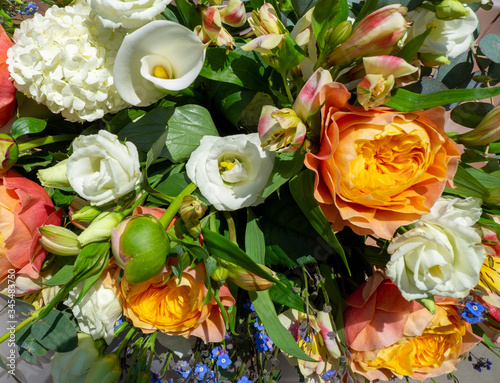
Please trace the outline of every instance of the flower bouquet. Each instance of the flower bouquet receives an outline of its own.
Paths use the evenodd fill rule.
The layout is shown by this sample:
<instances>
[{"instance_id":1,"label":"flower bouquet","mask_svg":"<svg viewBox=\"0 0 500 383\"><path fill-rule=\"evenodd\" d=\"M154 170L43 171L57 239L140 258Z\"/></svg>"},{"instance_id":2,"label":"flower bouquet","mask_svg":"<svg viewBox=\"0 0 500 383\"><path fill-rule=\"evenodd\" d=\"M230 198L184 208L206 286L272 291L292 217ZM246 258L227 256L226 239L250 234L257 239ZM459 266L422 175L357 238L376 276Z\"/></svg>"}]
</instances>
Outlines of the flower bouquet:
<instances>
[{"instance_id":1,"label":"flower bouquet","mask_svg":"<svg viewBox=\"0 0 500 383\"><path fill-rule=\"evenodd\" d=\"M337 0L228 0L86 0L47 2L42 13L38 3L4 0L0 18L0 165L0 278L6 324L0 339L11 351L1 361L5 376L21 382L15 368L18 355L31 364L49 352L53 382L279 382L285 357L297 370L297 382L366 382L408 377L419 380L453 373L461 359L469 359L475 369L490 368L491 361L470 351L480 342L497 353L500 327L500 106L496 106L500 92L500 36L479 25L477 14L488 12L493 3L450 0L355 1Z\"/></svg>"}]
</instances>

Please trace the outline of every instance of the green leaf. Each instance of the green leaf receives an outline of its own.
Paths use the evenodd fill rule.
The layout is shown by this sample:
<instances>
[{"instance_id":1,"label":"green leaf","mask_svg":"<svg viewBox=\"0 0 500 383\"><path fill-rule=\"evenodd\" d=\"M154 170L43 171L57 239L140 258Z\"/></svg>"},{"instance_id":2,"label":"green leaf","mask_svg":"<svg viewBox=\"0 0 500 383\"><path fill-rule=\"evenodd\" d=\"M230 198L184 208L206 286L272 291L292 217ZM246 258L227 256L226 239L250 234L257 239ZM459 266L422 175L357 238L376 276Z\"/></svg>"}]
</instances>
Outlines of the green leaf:
<instances>
[{"instance_id":1,"label":"green leaf","mask_svg":"<svg viewBox=\"0 0 500 383\"><path fill-rule=\"evenodd\" d=\"M241 87L257 91L265 90L268 86L268 82L265 76L265 68L255 60L233 51L226 52L226 48L208 48L204 66L199 75L211 80L238 85Z\"/></svg>"},{"instance_id":2,"label":"green leaf","mask_svg":"<svg viewBox=\"0 0 500 383\"><path fill-rule=\"evenodd\" d=\"M489 33L482 37L479 42L479 46L483 54L491 60L496 63L500 63L500 36L493 33Z\"/></svg>"},{"instance_id":3,"label":"green leaf","mask_svg":"<svg viewBox=\"0 0 500 383\"><path fill-rule=\"evenodd\" d=\"M246 89L236 85L227 83L212 81L208 81L208 90L211 100L229 122L236 126L237 126L240 115L245 108L253 99L257 91Z\"/></svg>"},{"instance_id":4,"label":"green leaf","mask_svg":"<svg viewBox=\"0 0 500 383\"><path fill-rule=\"evenodd\" d=\"M250 291L249 294L256 312L266 331L269 336L279 349L292 356L311 362L317 362L305 354L303 350L300 349L292 335L281 323L279 319L268 291L260 291L256 292Z\"/></svg>"},{"instance_id":5,"label":"green leaf","mask_svg":"<svg viewBox=\"0 0 500 383\"><path fill-rule=\"evenodd\" d=\"M43 285L50 286L59 286L68 283L71 279L73 275L73 270L74 266L72 265L64 265L53 277L48 280L44 282L42 282Z\"/></svg>"},{"instance_id":6,"label":"green leaf","mask_svg":"<svg viewBox=\"0 0 500 383\"><path fill-rule=\"evenodd\" d=\"M265 279L277 283L281 282L272 276L262 269L258 264L236 245L228 239L221 235L204 228L202 228L202 232L206 246L211 254L226 261L231 262Z\"/></svg>"},{"instance_id":7,"label":"green leaf","mask_svg":"<svg viewBox=\"0 0 500 383\"><path fill-rule=\"evenodd\" d=\"M110 242L95 242L89 244L82 248L76 258L73 270L73 275L83 274L93 270L94 268L100 269L100 262L104 258L109 254L110 246Z\"/></svg>"},{"instance_id":8,"label":"green leaf","mask_svg":"<svg viewBox=\"0 0 500 383\"><path fill-rule=\"evenodd\" d=\"M52 310L49 314L42 319L34 323L31 328L31 333L36 340L44 347L47 349L59 352L67 352L76 348L78 344L77 332L70 320L62 313L56 310Z\"/></svg>"},{"instance_id":9,"label":"green leaf","mask_svg":"<svg viewBox=\"0 0 500 383\"><path fill-rule=\"evenodd\" d=\"M282 285L274 285L268 290L273 301L288 307L304 312L305 310L305 303L298 294L294 293L292 289L292 285L288 279L282 274L277 274L278 278L283 282L286 287Z\"/></svg>"},{"instance_id":10,"label":"green leaf","mask_svg":"<svg viewBox=\"0 0 500 383\"><path fill-rule=\"evenodd\" d=\"M108 126L108 131L111 133L116 134L127 125L138 119L146 114L146 111L142 110L130 109L126 109L119 112L109 121Z\"/></svg>"},{"instance_id":11,"label":"green leaf","mask_svg":"<svg viewBox=\"0 0 500 383\"><path fill-rule=\"evenodd\" d=\"M303 168L304 160L304 155L298 150L292 153L280 153L276 155L273 169L270 175L265 188L261 195L262 198L266 198L295 175Z\"/></svg>"},{"instance_id":12,"label":"green leaf","mask_svg":"<svg viewBox=\"0 0 500 383\"><path fill-rule=\"evenodd\" d=\"M32 354L38 356L42 356L44 355L49 351L44 347L38 342L36 340L31 333L32 332L28 332L26 337L24 337L20 345L19 346L24 349L28 352Z\"/></svg>"},{"instance_id":13,"label":"green leaf","mask_svg":"<svg viewBox=\"0 0 500 383\"><path fill-rule=\"evenodd\" d=\"M435 314L436 310L436 306L435 304L434 297L428 297L426 298L416 299L416 301L423 305L431 314Z\"/></svg>"},{"instance_id":14,"label":"green leaf","mask_svg":"<svg viewBox=\"0 0 500 383\"><path fill-rule=\"evenodd\" d=\"M316 0L292 0L293 7L299 18L303 16L306 12L314 6L316 2Z\"/></svg>"},{"instance_id":15,"label":"green leaf","mask_svg":"<svg viewBox=\"0 0 500 383\"><path fill-rule=\"evenodd\" d=\"M361 10L357 16L355 21L353 24L353 29L368 15L375 11L379 0L368 0L366 1L365 1L363 6Z\"/></svg>"},{"instance_id":16,"label":"green leaf","mask_svg":"<svg viewBox=\"0 0 500 383\"><path fill-rule=\"evenodd\" d=\"M318 203L314 197L313 192L314 178L315 174L307 169L299 174L290 181L290 189L293 197L313 227L320 235L342 258L347 269L350 275L349 266L343 249L336 237L332 229L330 224L324 215Z\"/></svg>"},{"instance_id":17,"label":"green leaf","mask_svg":"<svg viewBox=\"0 0 500 383\"><path fill-rule=\"evenodd\" d=\"M320 49L324 49L327 43L324 39L329 28L333 28L341 22L347 20L349 10L348 5L346 0L318 0L315 5L311 21L313 32L316 37Z\"/></svg>"},{"instance_id":18,"label":"green leaf","mask_svg":"<svg viewBox=\"0 0 500 383\"><path fill-rule=\"evenodd\" d=\"M191 3L186 0L176 0L175 5L178 10L183 22L182 24L192 30L198 25L202 25L201 17L197 11L195 5Z\"/></svg>"},{"instance_id":19,"label":"green leaf","mask_svg":"<svg viewBox=\"0 0 500 383\"><path fill-rule=\"evenodd\" d=\"M285 73L300 64L300 63L304 57L304 51L300 48L289 34L286 34L278 54L279 62L279 67L276 69L281 73ZM257 90L263 90L262 89Z\"/></svg>"},{"instance_id":20,"label":"green leaf","mask_svg":"<svg viewBox=\"0 0 500 383\"><path fill-rule=\"evenodd\" d=\"M205 136L219 136L217 129L208 110L198 105L190 104L177 107L168 122L168 133L166 141L167 153L166 157L174 162L183 162L189 159L192 152L199 146L201 139Z\"/></svg>"},{"instance_id":21,"label":"green leaf","mask_svg":"<svg viewBox=\"0 0 500 383\"><path fill-rule=\"evenodd\" d=\"M494 105L488 103L478 102L467 102L459 105L451 111L451 115L450 116L453 121L461 125L471 128L475 128L481 121L486 114L494 108Z\"/></svg>"},{"instance_id":22,"label":"green leaf","mask_svg":"<svg viewBox=\"0 0 500 383\"><path fill-rule=\"evenodd\" d=\"M453 181L455 188L445 187L445 192L456 195L458 195L465 198L470 197L486 199L489 197L489 193L487 189L473 176L466 170L461 166L459 166L455 175Z\"/></svg>"},{"instance_id":23,"label":"green leaf","mask_svg":"<svg viewBox=\"0 0 500 383\"><path fill-rule=\"evenodd\" d=\"M255 216L250 208L247 208L247 222L245 234L245 246L246 254L251 258L258 264L265 264L265 240L264 235L258 223L258 220Z\"/></svg>"},{"instance_id":24,"label":"green leaf","mask_svg":"<svg viewBox=\"0 0 500 383\"><path fill-rule=\"evenodd\" d=\"M11 136L15 139L23 135L28 134L32 134L42 132L46 128L47 124L45 120L29 117L21 117L14 122L11 129Z\"/></svg>"},{"instance_id":25,"label":"green leaf","mask_svg":"<svg viewBox=\"0 0 500 383\"><path fill-rule=\"evenodd\" d=\"M385 105L403 112L410 112L444 105L456 102L461 102L484 99L500 95L500 85L499 87L471 89L452 89L440 91L428 95L424 95L413 93L403 89L398 89L388 102Z\"/></svg>"},{"instance_id":26,"label":"green leaf","mask_svg":"<svg viewBox=\"0 0 500 383\"><path fill-rule=\"evenodd\" d=\"M432 27L428 27L425 32L415 37L404 45L404 46L401 50L396 56L402 58L407 62L411 64L417 53L424 41L433 29Z\"/></svg>"}]
</instances>

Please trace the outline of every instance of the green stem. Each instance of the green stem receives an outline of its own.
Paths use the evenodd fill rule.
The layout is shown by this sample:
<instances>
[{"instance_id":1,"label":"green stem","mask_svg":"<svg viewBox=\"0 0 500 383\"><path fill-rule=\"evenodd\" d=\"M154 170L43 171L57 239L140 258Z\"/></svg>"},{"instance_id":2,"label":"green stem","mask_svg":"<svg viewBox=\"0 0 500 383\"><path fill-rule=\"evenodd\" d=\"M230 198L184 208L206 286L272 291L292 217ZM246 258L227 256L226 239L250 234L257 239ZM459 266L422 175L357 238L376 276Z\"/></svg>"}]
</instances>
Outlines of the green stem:
<instances>
[{"instance_id":1,"label":"green stem","mask_svg":"<svg viewBox=\"0 0 500 383\"><path fill-rule=\"evenodd\" d=\"M51 144L57 142L72 140L74 138L78 136L74 134L62 134L62 135L42 137L28 142L22 143L18 145L19 152L21 153L28 150L36 148L40 146Z\"/></svg>"},{"instance_id":2,"label":"green stem","mask_svg":"<svg viewBox=\"0 0 500 383\"><path fill-rule=\"evenodd\" d=\"M286 92L286 93L291 104L293 104L294 101L290 90L288 84L287 78L286 76L286 72L280 72L281 76L283 80L284 85Z\"/></svg>"},{"instance_id":3,"label":"green stem","mask_svg":"<svg viewBox=\"0 0 500 383\"><path fill-rule=\"evenodd\" d=\"M120 354L126 346L136 330L135 328L131 328L127 334L117 350L116 351L117 355L121 355Z\"/></svg>"},{"instance_id":4,"label":"green stem","mask_svg":"<svg viewBox=\"0 0 500 383\"><path fill-rule=\"evenodd\" d=\"M149 340L149 344L148 346L150 350L150 353L146 371L150 371L154 353L154 350L155 342L158 331L155 331L152 335Z\"/></svg>"},{"instance_id":5,"label":"green stem","mask_svg":"<svg viewBox=\"0 0 500 383\"><path fill-rule=\"evenodd\" d=\"M30 323L38 318L39 313L43 308L43 307L33 312L30 317L29 317L19 324L14 328L14 333L16 333ZM0 344L2 343L10 337L11 333L10 331L0 337Z\"/></svg>"},{"instance_id":6,"label":"green stem","mask_svg":"<svg viewBox=\"0 0 500 383\"><path fill-rule=\"evenodd\" d=\"M172 202L167 209L160 219L160 223L162 224L164 228L167 228L170 223L174 217L177 213L183 200L185 196L190 195L198 187L194 183L190 183Z\"/></svg>"}]
</instances>

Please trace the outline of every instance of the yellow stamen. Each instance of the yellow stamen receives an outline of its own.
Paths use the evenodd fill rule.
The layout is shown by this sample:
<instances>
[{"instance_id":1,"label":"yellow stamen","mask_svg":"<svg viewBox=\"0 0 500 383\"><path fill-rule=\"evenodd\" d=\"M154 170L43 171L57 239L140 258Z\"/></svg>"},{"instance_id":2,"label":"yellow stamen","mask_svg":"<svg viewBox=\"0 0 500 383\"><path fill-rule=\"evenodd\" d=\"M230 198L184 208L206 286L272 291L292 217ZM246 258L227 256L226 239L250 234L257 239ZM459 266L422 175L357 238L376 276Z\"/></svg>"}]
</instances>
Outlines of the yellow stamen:
<instances>
[{"instance_id":1,"label":"yellow stamen","mask_svg":"<svg viewBox=\"0 0 500 383\"><path fill-rule=\"evenodd\" d=\"M234 168L234 163L228 163L226 167L227 169L228 170L232 170L230 169Z\"/></svg>"},{"instance_id":2,"label":"yellow stamen","mask_svg":"<svg viewBox=\"0 0 500 383\"><path fill-rule=\"evenodd\" d=\"M153 75L158 78L167 79L169 79L169 76L166 70L163 66L157 65L159 66L155 66L153 70Z\"/></svg>"}]
</instances>

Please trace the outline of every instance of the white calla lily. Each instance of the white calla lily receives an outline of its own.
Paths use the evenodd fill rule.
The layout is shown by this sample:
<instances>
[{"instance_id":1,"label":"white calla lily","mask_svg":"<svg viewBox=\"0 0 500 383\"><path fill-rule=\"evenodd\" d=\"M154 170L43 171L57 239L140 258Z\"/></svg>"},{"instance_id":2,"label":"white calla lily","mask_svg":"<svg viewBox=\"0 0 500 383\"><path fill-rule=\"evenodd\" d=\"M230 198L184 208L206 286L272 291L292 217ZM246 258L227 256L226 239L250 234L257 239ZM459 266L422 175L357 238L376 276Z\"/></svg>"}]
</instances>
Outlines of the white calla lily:
<instances>
[{"instance_id":1,"label":"white calla lily","mask_svg":"<svg viewBox=\"0 0 500 383\"><path fill-rule=\"evenodd\" d=\"M113 74L115 87L122 98L132 105L141 106L148 106L163 97L167 91L178 91L186 88L196 79L204 63L206 46L201 42L194 32L179 24L165 20L158 20L151 22L131 33L125 37L116 57Z\"/></svg>"}]
</instances>

